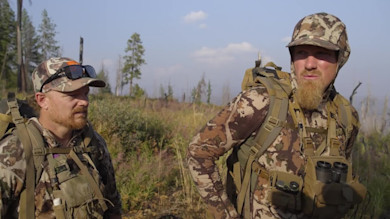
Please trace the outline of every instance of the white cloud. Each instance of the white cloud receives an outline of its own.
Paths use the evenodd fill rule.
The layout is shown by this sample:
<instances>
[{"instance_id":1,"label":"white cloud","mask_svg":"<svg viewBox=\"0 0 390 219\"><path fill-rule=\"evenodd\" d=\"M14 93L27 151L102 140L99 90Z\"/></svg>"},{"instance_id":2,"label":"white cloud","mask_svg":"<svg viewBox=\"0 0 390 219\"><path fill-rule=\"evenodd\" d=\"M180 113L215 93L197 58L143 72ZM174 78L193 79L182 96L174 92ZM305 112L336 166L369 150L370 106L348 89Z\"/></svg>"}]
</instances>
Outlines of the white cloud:
<instances>
[{"instance_id":1,"label":"white cloud","mask_svg":"<svg viewBox=\"0 0 390 219\"><path fill-rule=\"evenodd\" d=\"M205 12L201 11L196 11L198 12L191 12L188 14L184 16L184 22L189 23L191 23L206 19L207 15Z\"/></svg>"},{"instance_id":2,"label":"white cloud","mask_svg":"<svg viewBox=\"0 0 390 219\"><path fill-rule=\"evenodd\" d=\"M241 42L243 43L232 43L223 48L213 48L203 47L192 54L196 61L212 64L222 64L230 62L236 59L236 57L245 53L252 53L257 51L257 49L253 47L250 43L246 42Z\"/></svg>"}]
</instances>

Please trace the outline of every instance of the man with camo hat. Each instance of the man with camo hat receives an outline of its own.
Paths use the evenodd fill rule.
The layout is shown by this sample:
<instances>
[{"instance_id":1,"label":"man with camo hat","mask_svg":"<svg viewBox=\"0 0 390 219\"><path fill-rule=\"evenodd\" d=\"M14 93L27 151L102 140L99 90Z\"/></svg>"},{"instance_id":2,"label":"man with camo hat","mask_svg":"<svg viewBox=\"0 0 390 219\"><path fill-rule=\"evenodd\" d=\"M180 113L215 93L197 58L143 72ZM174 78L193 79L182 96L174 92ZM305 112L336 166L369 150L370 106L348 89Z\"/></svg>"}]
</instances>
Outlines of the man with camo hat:
<instances>
[{"instance_id":1,"label":"man with camo hat","mask_svg":"<svg viewBox=\"0 0 390 219\"><path fill-rule=\"evenodd\" d=\"M104 139L94 131L87 119L89 103L88 99L89 87L102 87L106 85L104 81L97 79L94 67L87 65L82 65L71 59L62 57L60 58L51 58L41 63L32 73L32 77L35 93L35 100L39 110L39 118L33 117L26 124L32 142L33 152L29 151L18 133L18 129L2 138L0 142L0 186L1 192L0 209L2 218L65 218L121 218L121 202L120 195L116 187L114 171L109 153ZM27 188L32 185L28 183L29 166L27 153L33 153L36 183L30 198ZM27 200L32 200L29 204Z\"/></svg>"},{"instance_id":2,"label":"man with camo hat","mask_svg":"<svg viewBox=\"0 0 390 219\"><path fill-rule=\"evenodd\" d=\"M200 194L208 207L208 215L214 218L342 218L349 209L364 198L365 188L351 175L351 156L352 148L359 129L358 114L345 98L335 91L334 82L339 71L348 59L350 52L345 25L339 18L327 13L316 13L305 17L299 21L295 27L291 41L288 45L291 57L291 73L283 80L273 79L277 85L287 82L281 99L285 98L287 105L271 109L271 99L276 97L262 84L242 92L236 97L195 135L188 148L187 159L190 171ZM239 157L239 177L234 179L235 189L225 188L215 161L232 150L227 163L229 169L229 158ZM277 127L281 127L269 145L261 145L264 141L257 141L264 123L266 126L262 134L272 132ZM334 168L342 166L343 175L326 169L321 178L314 165L324 164L324 168ZM285 107L285 119L281 121L278 116L271 118L266 116L272 112L280 112ZM242 162L243 153L246 156Z\"/></svg>"}]
</instances>

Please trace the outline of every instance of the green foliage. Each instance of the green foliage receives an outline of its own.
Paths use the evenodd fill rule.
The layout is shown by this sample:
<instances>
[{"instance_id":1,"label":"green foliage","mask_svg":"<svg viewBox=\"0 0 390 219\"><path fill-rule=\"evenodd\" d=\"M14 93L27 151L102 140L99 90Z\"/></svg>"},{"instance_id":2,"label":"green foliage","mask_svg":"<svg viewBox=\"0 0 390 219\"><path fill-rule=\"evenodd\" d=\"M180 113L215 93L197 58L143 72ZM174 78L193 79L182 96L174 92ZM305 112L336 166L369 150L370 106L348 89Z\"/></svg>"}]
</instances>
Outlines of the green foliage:
<instances>
[{"instance_id":1,"label":"green foliage","mask_svg":"<svg viewBox=\"0 0 390 219\"><path fill-rule=\"evenodd\" d=\"M205 79L205 75L203 74L201 79L198 83L196 87L193 88L191 94L192 98L192 102L198 104L200 104L202 100L202 96L204 95L206 91L205 90L206 84Z\"/></svg>"},{"instance_id":2,"label":"green foliage","mask_svg":"<svg viewBox=\"0 0 390 219\"><path fill-rule=\"evenodd\" d=\"M22 46L24 60L25 70L28 76L27 79L28 86L29 90L32 90L32 83L30 79L31 77L30 73L31 74L37 65L41 62L42 58L42 56L39 52L38 41L39 39L36 33L35 28L33 25L27 12L24 8L23 10L22 17L22 42L23 48Z\"/></svg>"},{"instance_id":3,"label":"green foliage","mask_svg":"<svg viewBox=\"0 0 390 219\"><path fill-rule=\"evenodd\" d=\"M145 96L146 96L146 94L144 90L137 84L135 84L134 87L133 94L134 92L133 96L136 98L139 98Z\"/></svg>"},{"instance_id":4,"label":"green foliage","mask_svg":"<svg viewBox=\"0 0 390 219\"><path fill-rule=\"evenodd\" d=\"M60 56L61 52L60 51L60 47L56 44L59 43L55 40L55 36L57 33L55 29L56 28L56 24L52 22L52 21L48 15L48 13L45 8L42 13L42 21L39 27L38 31L40 36L39 41L39 45L40 51L42 55L42 60L46 60L52 57L56 57Z\"/></svg>"},{"instance_id":5,"label":"green foliage","mask_svg":"<svg viewBox=\"0 0 390 219\"><path fill-rule=\"evenodd\" d=\"M125 61L124 60L124 65L122 70L123 76L124 74L124 79L123 83L126 84L130 83L130 96L134 95L133 94L133 80L136 79L140 79L141 74L141 70L140 67L147 62L143 59L144 51L145 51L143 47L142 42L138 33L134 33L127 42L127 47L124 52L129 53L123 57Z\"/></svg>"},{"instance_id":6,"label":"green foliage","mask_svg":"<svg viewBox=\"0 0 390 219\"><path fill-rule=\"evenodd\" d=\"M106 87L102 88L99 88L97 89L99 94L106 93L111 94L111 87L108 79L108 75L105 70L103 64L102 67L98 74L97 73L97 78L102 80L106 82Z\"/></svg>"},{"instance_id":7,"label":"green foliage","mask_svg":"<svg viewBox=\"0 0 390 219\"><path fill-rule=\"evenodd\" d=\"M16 61L16 29L15 14L12 10L7 0L0 0L0 62L0 87L3 94L6 89L12 89L16 88L16 82L17 84L16 75L17 64Z\"/></svg>"},{"instance_id":8,"label":"green foliage","mask_svg":"<svg viewBox=\"0 0 390 219\"><path fill-rule=\"evenodd\" d=\"M364 202L358 206L356 208L351 214L351 218L386 218L390 216L390 185L388 182L390 179L390 162L389 158L390 144L390 134L384 134L373 131L369 134L360 134L354 148L353 155L354 169L359 175L362 181L367 187L368 191L368 195Z\"/></svg>"},{"instance_id":9,"label":"green foliage","mask_svg":"<svg viewBox=\"0 0 390 219\"><path fill-rule=\"evenodd\" d=\"M139 109L137 109L124 102L132 100L130 98L120 97L104 98L109 96L101 96L90 103L90 116L92 122L102 127L107 136L112 136L114 135L118 138L124 152L131 152L135 151L140 143L147 143L151 150L155 148L164 148L170 139L165 136L169 136L170 130L169 126L156 115L151 115L145 114Z\"/></svg>"},{"instance_id":10,"label":"green foliage","mask_svg":"<svg viewBox=\"0 0 390 219\"><path fill-rule=\"evenodd\" d=\"M168 100L173 100L173 89L171 84L169 82L168 87L168 95L167 96Z\"/></svg>"}]
</instances>

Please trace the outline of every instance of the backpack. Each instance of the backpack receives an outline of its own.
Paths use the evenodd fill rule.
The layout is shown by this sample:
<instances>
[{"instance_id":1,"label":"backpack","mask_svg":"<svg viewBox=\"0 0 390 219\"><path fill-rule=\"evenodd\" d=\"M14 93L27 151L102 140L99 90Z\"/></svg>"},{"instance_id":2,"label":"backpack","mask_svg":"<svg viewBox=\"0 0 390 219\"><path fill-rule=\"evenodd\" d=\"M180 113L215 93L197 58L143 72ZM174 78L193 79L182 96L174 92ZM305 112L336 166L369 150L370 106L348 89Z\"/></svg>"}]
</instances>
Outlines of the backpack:
<instances>
[{"instance_id":1,"label":"backpack","mask_svg":"<svg viewBox=\"0 0 390 219\"><path fill-rule=\"evenodd\" d=\"M229 199L235 206L239 214L247 216L251 214L250 207L250 194L253 194L259 174L264 178L273 179L274 184L277 177L283 177L283 180L289 182L298 182L299 189L302 190L304 183L299 177L291 174L275 173L271 173L266 170L257 163L258 158L266 151L280 133L281 129L289 124L285 123L290 106L289 99L291 92L291 83L289 73L280 70L282 69L271 62L262 67L258 66L246 71L242 84L242 89L244 90L261 86L266 87L270 100L269 110L264 122L257 127L258 131L254 137L250 137L239 147L234 148L232 152L227 159L227 164L228 172L226 180L226 189ZM358 122L352 115L352 109L348 101L340 95L336 93L333 98L333 105L329 108L334 111L338 108L346 137L349 138L354 125L359 126ZM274 196L271 198L280 200L286 208L292 206L296 208L300 208L306 204L301 203L301 197L292 195L287 197L283 193L280 197ZM355 203L361 201L360 197L364 198L366 190L360 185L356 184L353 188L360 192L356 197ZM308 153L313 152L313 144L308 137L307 149ZM306 191L305 195L313 199L318 197L312 194L317 191ZM335 144L331 148L331 153L335 155L339 145ZM336 137L335 132L335 122L333 128L327 128L334 132L331 137ZM312 206L306 213L314 215L314 210ZM305 181L313 183L313 179ZM320 207L326 206L321 202ZM311 185L304 185L310 189ZM349 176L350 181L353 176Z\"/></svg>"},{"instance_id":2,"label":"backpack","mask_svg":"<svg viewBox=\"0 0 390 219\"><path fill-rule=\"evenodd\" d=\"M7 99L0 100L0 135L2 139L9 134L15 129L18 130L17 134L20 140L25 148L26 164L26 187L25 191L21 195L21 200L27 203L35 203L34 197L35 179L34 166L32 157L31 140L27 129L25 124L28 119L37 115L36 114L35 111L28 105L27 101L21 100L15 98L15 93L11 92L7 94ZM22 201L20 209L20 214L26 216L35 214L35 206L30 204L24 204ZM27 209L26 210L26 206L32 206ZM43 145L43 139L42 142Z\"/></svg>"},{"instance_id":3,"label":"backpack","mask_svg":"<svg viewBox=\"0 0 390 219\"><path fill-rule=\"evenodd\" d=\"M94 138L94 132L91 125L86 125L85 130L84 145L89 147L81 148L47 148L40 132L35 126L35 125L27 121L31 118L36 116L36 113L31 106L28 105L27 101L16 99L14 93L9 93L7 99L0 100L0 137L3 138L13 132L20 140L24 147L26 163L26 179L25 183L26 189L21 192L20 199L20 207L19 212L20 218L31 218L31 215L35 215L35 204L30 204L35 202L35 186L38 182L43 170L42 164L45 159L50 158L49 154L68 154L75 161L86 181L93 191L98 200L103 212L108 209L103 196L100 190L99 186L89 172L85 165L81 162L76 153L90 153L94 156L96 156L97 150L96 146L89 146ZM66 218L63 207L63 203L56 206L55 199L53 207L56 217L61 219ZM49 167L52 159L49 159ZM90 199L92 197L81 197Z\"/></svg>"}]
</instances>

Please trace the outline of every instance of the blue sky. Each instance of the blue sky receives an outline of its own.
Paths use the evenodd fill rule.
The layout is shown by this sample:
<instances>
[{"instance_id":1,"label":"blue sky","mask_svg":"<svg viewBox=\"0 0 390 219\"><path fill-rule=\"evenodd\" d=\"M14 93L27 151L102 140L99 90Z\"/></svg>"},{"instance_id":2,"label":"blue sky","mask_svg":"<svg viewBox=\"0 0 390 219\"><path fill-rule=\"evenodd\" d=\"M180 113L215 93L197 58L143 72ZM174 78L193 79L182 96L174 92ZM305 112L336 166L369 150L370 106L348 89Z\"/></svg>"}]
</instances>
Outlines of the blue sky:
<instances>
[{"instance_id":1,"label":"blue sky","mask_svg":"<svg viewBox=\"0 0 390 219\"><path fill-rule=\"evenodd\" d=\"M358 90L357 97L370 95L380 99L390 95L390 74L388 70L390 43L388 39L390 29L389 20L390 1L386 0L332 0L322 1L302 0L276 1L264 0L199 0L195 1L175 0L145 0L141 1L125 0L69 0L65 1L55 0L31 0L31 5L28 0L23 2L36 28L41 22L43 9L47 10L49 16L56 25L57 39L64 55L78 60L79 40L81 35L84 39L84 64L90 64L100 71L103 62L106 70L109 74L111 87L115 87L115 75L118 68L119 55L123 56L127 41L134 32L139 33L145 49L145 59L147 64L143 66L141 79L136 81L152 98L160 95L160 84L166 88L171 83L176 97L180 99L185 91L187 96L204 74L206 81L210 81L213 89L212 102L219 103L223 86L230 86L231 97L235 96L240 90L241 81L246 68L253 67L259 51L264 61L273 61L289 72L290 66L290 58L286 47L296 22L306 15L323 11L336 15L346 24L352 52L349 61L341 70L336 81L336 87L340 93L348 97L358 82L364 83ZM10 4L15 8L16 0L10 0Z\"/></svg>"}]
</instances>

